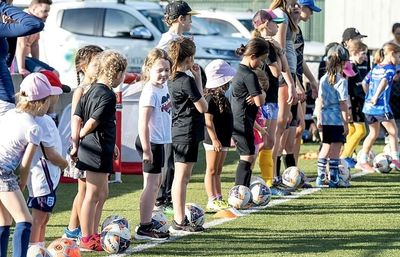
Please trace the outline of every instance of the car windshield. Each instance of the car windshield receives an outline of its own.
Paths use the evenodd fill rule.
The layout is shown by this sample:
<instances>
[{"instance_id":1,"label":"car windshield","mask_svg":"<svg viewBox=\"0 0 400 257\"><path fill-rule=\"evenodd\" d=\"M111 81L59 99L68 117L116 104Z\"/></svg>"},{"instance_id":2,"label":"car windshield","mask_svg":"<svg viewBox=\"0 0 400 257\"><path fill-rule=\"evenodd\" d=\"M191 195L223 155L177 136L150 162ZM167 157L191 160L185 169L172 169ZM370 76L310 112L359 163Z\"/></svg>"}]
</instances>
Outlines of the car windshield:
<instances>
[{"instance_id":1,"label":"car windshield","mask_svg":"<svg viewBox=\"0 0 400 257\"><path fill-rule=\"evenodd\" d=\"M164 22L164 15L162 11L161 10L157 10L153 9L155 10L139 10L139 12L143 14L161 33L164 33L168 31L168 27ZM184 34L191 35L201 35L206 36L215 35L219 35L219 31L216 29L208 27L206 23L205 23L200 19L196 17L192 17L192 28L190 32Z\"/></svg>"},{"instance_id":2,"label":"car windshield","mask_svg":"<svg viewBox=\"0 0 400 257\"><path fill-rule=\"evenodd\" d=\"M250 19L238 19L240 23L241 23L250 31L252 31L254 29L252 24L252 20Z\"/></svg>"}]
</instances>

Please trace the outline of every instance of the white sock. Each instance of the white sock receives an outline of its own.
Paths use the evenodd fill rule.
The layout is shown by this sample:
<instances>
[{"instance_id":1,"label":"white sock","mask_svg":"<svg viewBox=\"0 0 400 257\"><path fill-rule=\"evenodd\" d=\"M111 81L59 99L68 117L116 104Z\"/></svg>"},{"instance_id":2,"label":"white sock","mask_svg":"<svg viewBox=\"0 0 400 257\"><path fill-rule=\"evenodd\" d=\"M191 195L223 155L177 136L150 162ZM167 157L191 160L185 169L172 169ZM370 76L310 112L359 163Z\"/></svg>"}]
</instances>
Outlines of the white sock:
<instances>
[{"instance_id":1,"label":"white sock","mask_svg":"<svg viewBox=\"0 0 400 257\"><path fill-rule=\"evenodd\" d=\"M393 160L399 160L399 153L396 151L391 151L391 156Z\"/></svg>"},{"instance_id":2,"label":"white sock","mask_svg":"<svg viewBox=\"0 0 400 257\"><path fill-rule=\"evenodd\" d=\"M363 152L364 151L361 151L360 156L360 161L359 159L360 163L364 164L367 163L368 154Z\"/></svg>"}]
</instances>

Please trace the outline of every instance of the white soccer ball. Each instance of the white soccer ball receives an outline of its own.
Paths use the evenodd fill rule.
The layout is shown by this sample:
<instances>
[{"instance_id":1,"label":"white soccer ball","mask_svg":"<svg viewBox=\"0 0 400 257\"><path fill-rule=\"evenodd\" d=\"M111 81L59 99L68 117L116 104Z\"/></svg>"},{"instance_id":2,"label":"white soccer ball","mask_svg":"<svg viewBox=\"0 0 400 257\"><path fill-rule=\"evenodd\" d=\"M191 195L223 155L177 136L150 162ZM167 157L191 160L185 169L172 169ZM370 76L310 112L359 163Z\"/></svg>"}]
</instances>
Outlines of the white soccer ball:
<instances>
[{"instance_id":1,"label":"white soccer ball","mask_svg":"<svg viewBox=\"0 0 400 257\"><path fill-rule=\"evenodd\" d=\"M205 222L205 213L203 209L201 207L194 203L187 203L185 206L185 214L191 224L198 226L203 226L203 225Z\"/></svg>"},{"instance_id":2,"label":"white soccer ball","mask_svg":"<svg viewBox=\"0 0 400 257\"><path fill-rule=\"evenodd\" d=\"M168 221L167 218L163 212L153 212L152 215L152 219L153 227L157 230L164 233L167 233L169 229Z\"/></svg>"},{"instance_id":3,"label":"white soccer ball","mask_svg":"<svg viewBox=\"0 0 400 257\"><path fill-rule=\"evenodd\" d=\"M33 246L29 246L26 257L52 257L52 256L47 250L47 249L41 246L37 245L31 245Z\"/></svg>"},{"instance_id":4,"label":"white soccer ball","mask_svg":"<svg viewBox=\"0 0 400 257\"><path fill-rule=\"evenodd\" d=\"M287 168L282 175L282 183L287 186L291 188L296 188L301 184L302 178L301 170L295 166L293 166Z\"/></svg>"},{"instance_id":5,"label":"white soccer ball","mask_svg":"<svg viewBox=\"0 0 400 257\"><path fill-rule=\"evenodd\" d=\"M373 161L376 155L375 154L372 150L371 150L368 155L367 158L367 163L372 166L373 165ZM357 162L360 162L361 155L362 151L359 151L357 154Z\"/></svg>"},{"instance_id":6,"label":"white soccer ball","mask_svg":"<svg viewBox=\"0 0 400 257\"><path fill-rule=\"evenodd\" d=\"M255 175L252 175L251 177L250 184L250 188L251 186L251 185L256 183L260 183L264 185L266 185L266 183L263 178L260 177Z\"/></svg>"},{"instance_id":7,"label":"white soccer ball","mask_svg":"<svg viewBox=\"0 0 400 257\"><path fill-rule=\"evenodd\" d=\"M342 187L346 187L346 188L351 186L350 182L351 178L351 174L347 164L346 162L342 160L342 164L339 165L339 186Z\"/></svg>"},{"instance_id":8,"label":"white soccer ball","mask_svg":"<svg viewBox=\"0 0 400 257\"><path fill-rule=\"evenodd\" d=\"M101 230L102 230L112 222L117 219L119 219L123 218L122 216L118 215L111 215L107 217L106 217L101 226Z\"/></svg>"},{"instance_id":9,"label":"white soccer ball","mask_svg":"<svg viewBox=\"0 0 400 257\"><path fill-rule=\"evenodd\" d=\"M245 186L241 185L237 185L233 187L232 187L228 194L228 204L237 209L241 209L245 207L250 202L251 198L251 192L249 188Z\"/></svg>"},{"instance_id":10,"label":"white soccer ball","mask_svg":"<svg viewBox=\"0 0 400 257\"><path fill-rule=\"evenodd\" d=\"M101 235L101 244L103 249L108 253L121 253L125 251L129 246L131 242L131 233L129 228L123 220L114 220L102 230Z\"/></svg>"},{"instance_id":11,"label":"white soccer ball","mask_svg":"<svg viewBox=\"0 0 400 257\"><path fill-rule=\"evenodd\" d=\"M252 202L257 205L261 206L265 206L266 205L270 202L271 198L271 191L268 186L261 183L254 183L250 185L250 189L252 196Z\"/></svg>"},{"instance_id":12,"label":"white soccer ball","mask_svg":"<svg viewBox=\"0 0 400 257\"><path fill-rule=\"evenodd\" d=\"M373 168L377 171L381 173L389 173L391 170L390 164L392 160L392 158L388 155L384 153L379 153L374 159L373 164Z\"/></svg>"}]
</instances>

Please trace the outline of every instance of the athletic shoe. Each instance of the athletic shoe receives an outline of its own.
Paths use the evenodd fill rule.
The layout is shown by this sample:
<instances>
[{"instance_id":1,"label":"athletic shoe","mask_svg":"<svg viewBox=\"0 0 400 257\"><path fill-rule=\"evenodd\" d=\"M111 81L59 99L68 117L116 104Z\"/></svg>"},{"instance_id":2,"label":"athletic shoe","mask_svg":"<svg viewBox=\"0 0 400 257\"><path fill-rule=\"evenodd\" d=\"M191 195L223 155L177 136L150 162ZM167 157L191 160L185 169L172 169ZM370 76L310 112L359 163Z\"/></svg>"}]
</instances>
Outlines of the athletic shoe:
<instances>
[{"instance_id":1,"label":"athletic shoe","mask_svg":"<svg viewBox=\"0 0 400 257\"><path fill-rule=\"evenodd\" d=\"M346 163L348 167L349 168L354 168L357 162L356 160L350 157L347 157L343 159Z\"/></svg>"},{"instance_id":2,"label":"athletic shoe","mask_svg":"<svg viewBox=\"0 0 400 257\"><path fill-rule=\"evenodd\" d=\"M392 160L391 165L390 163L390 167L393 169L397 169L395 170L400 171L400 161L398 160Z\"/></svg>"},{"instance_id":3,"label":"athletic shoe","mask_svg":"<svg viewBox=\"0 0 400 257\"><path fill-rule=\"evenodd\" d=\"M96 235L91 235L93 236L90 236L88 241L86 242L84 242L81 238L79 246L81 251L103 251L103 249L100 242L100 237Z\"/></svg>"},{"instance_id":4,"label":"athletic shoe","mask_svg":"<svg viewBox=\"0 0 400 257\"><path fill-rule=\"evenodd\" d=\"M370 165L367 163L357 163L357 164L362 171L373 173L374 171L374 170L371 165Z\"/></svg>"},{"instance_id":5,"label":"athletic shoe","mask_svg":"<svg viewBox=\"0 0 400 257\"><path fill-rule=\"evenodd\" d=\"M307 183L302 183L304 184L300 187L306 189L313 188L313 186L311 184Z\"/></svg>"},{"instance_id":6,"label":"athletic shoe","mask_svg":"<svg viewBox=\"0 0 400 257\"><path fill-rule=\"evenodd\" d=\"M64 229L64 235L63 233L62 238L65 238L77 241L79 241L82 235L80 227L78 227L73 230L69 230L68 227Z\"/></svg>"},{"instance_id":7,"label":"athletic shoe","mask_svg":"<svg viewBox=\"0 0 400 257\"><path fill-rule=\"evenodd\" d=\"M186 216L185 219L182 224L178 224L174 219L170 228L171 231L172 229L172 232L200 232L204 231L204 227L192 224L191 225Z\"/></svg>"},{"instance_id":8,"label":"athletic shoe","mask_svg":"<svg viewBox=\"0 0 400 257\"><path fill-rule=\"evenodd\" d=\"M326 174L324 173L320 173L322 174L318 174L316 181L316 187L323 187L325 185L326 179L327 181Z\"/></svg>"},{"instance_id":9,"label":"athletic shoe","mask_svg":"<svg viewBox=\"0 0 400 257\"><path fill-rule=\"evenodd\" d=\"M170 235L169 232L165 233L157 230L153 227L150 227L147 229L140 225L136 228L135 236L133 237L137 240L148 240L161 241L166 240L168 239Z\"/></svg>"},{"instance_id":10,"label":"athletic shoe","mask_svg":"<svg viewBox=\"0 0 400 257\"><path fill-rule=\"evenodd\" d=\"M271 194L274 196L284 196L291 195L291 193L287 191L276 186L273 186L269 189L271 190Z\"/></svg>"},{"instance_id":11,"label":"athletic shoe","mask_svg":"<svg viewBox=\"0 0 400 257\"><path fill-rule=\"evenodd\" d=\"M214 213L215 212L229 208L229 204L226 201L222 200L214 200L212 201L207 203L206 210L206 212Z\"/></svg>"}]
</instances>

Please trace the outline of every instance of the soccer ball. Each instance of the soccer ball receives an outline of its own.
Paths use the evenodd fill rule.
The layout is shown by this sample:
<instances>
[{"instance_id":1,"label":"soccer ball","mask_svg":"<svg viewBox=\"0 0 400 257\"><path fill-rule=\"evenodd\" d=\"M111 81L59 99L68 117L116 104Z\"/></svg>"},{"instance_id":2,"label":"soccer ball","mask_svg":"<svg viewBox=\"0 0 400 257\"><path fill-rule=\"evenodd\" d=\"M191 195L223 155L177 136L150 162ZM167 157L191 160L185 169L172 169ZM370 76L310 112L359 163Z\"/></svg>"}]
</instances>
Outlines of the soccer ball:
<instances>
[{"instance_id":1,"label":"soccer ball","mask_svg":"<svg viewBox=\"0 0 400 257\"><path fill-rule=\"evenodd\" d=\"M169 229L168 221L166 217L163 212L153 212L152 215L152 219L153 227L157 230L164 233L167 233Z\"/></svg>"},{"instance_id":2,"label":"soccer ball","mask_svg":"<svg viewBox=\"0 0 400 257\"><path fill-rule=\"evenodd\" d=\"M251 199L251 192L249 188L245 186L241 185L237 185L233 187L232 187L228 194L228 204L237 209L245 208L243 207L247 206Z\"/></svg>"},{"instance_id":3,"label":"soccer ball","mask_svg":"<svg viewBox=\"0 0 400 257\"><path fill-rule=\"evenodd\" d=\"M376 155L375 154L372 150L371 150L368 155L367 158L367 163L372 166L373 165L373 161ZM360 162L361 155L362 151L359 151L357 155L357 162Z\"/></svg>"},{"instance_id":4,"label":"soccer ball","mask_svg":"<svg viewBox=\"0 0 400 257\"><path fill-rule=\"evenodd\" d=\"M392 160L392 158L388 155L384 153L380 153L374 158L373 165L374 169L378 172L383 173L389 173L391 170L390 164Z\"/></svg>"},{"instance_id":5,"label":"soccer ball","mask_svg":"<svg viewBox=\"0 0 400 257\"><path fill-rule=\"evenodd\" d=\"M102 230L101 235L101 239L100 239L102 247L107 253L121 253L125 251L130 246L131 240L131 235L129 227L120 219L118 219L113 221Z\"/></svg>"},{"instance_id":6,"label":"soccer ball","mask_svg":"<svg viewBox=\"0 0 400 257\"><path fill-rule=\"evenodd\" d=\"M342 162L339 166L339 186L342 187L350 187L350 183L351 177L350 170L346 162L342 160Z\"/></svg>"},{"instance_id":7,"label":"soccer ball","mask_svg":"<svg viewBox=\"0 0 400 257\"><path fill-rule=\"evenodd\" d=\"M251 188L251 185L258 183L260 183L264 185L266 185L266 182L262 178L258 176L253 175L251 176L250 185Z\"/></svg>"},{"instance_id":8,"label":"soccer ball","mask_svg":"<svg viewBox=\"0 0 400 257\"><path fill-rule=\"evenodd\" d=\"M250 189L252 196L252 202L255 204L260 206L264 206L268 204L271 199L271 191L268 186L265 185L261 183L252 183L254 184L250 185Z\"/></svg>"},{"instance_id":9,"label":"soccer ball","mask_svg":"<svg viewBox=\"0 0 400 257\"><path fill-rule=\"evenodd\" d=\"M55 240L48 246L48 250L52 257L79 257L81 256L80 249L76 243L75 241L68 239L64 238L60 238Z\"/></svg>"},{"instance_id":10,"label":"soccer ball","mask_svg":"<svg viewBox=\"0 0 400 257\"><path fill-rule=\"evenodd\" d=\"M111 223L115 220L120 219L125 219L122 216L118 215L111 215L107 217L103 222L101 226L101 230L102 230ZM129 223L128 226L129 228Z\"/></svg>"},{"instance_id":11,"label":"soccer ball","mask_svg":"<svg viewBox=\"0 0 400 257\"><path fill-rule=\"evenodd\" d=\"M203 209L197 205L193 203L187 203L185 206L185 214L191 224L198 226L203 226L203 225L205 221L205 213Z\"/></svg>"},{"instance_id":12,"label":"soccer ball","mask_svg":"<svg viewBox=\"0 0 400 257\"><path fill-rule=\"evenodd\" d=\"M44 247L37 245L33 245L28 248L27 255L25 256L30 257L52 257L52 256Z\"/></svg>"},{"instance_id":13,"label":"soccer ball","mask_svg":"<svg viewBox=\"0 0 400 257\"><path fill-rule=\"evenodd\" d=\"M300 184L302 180L302 177L300 169L294 166L287 168L282 175L282 183L287 186L291 188L297 188Z\"/></svg>"}]
</instances>

